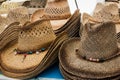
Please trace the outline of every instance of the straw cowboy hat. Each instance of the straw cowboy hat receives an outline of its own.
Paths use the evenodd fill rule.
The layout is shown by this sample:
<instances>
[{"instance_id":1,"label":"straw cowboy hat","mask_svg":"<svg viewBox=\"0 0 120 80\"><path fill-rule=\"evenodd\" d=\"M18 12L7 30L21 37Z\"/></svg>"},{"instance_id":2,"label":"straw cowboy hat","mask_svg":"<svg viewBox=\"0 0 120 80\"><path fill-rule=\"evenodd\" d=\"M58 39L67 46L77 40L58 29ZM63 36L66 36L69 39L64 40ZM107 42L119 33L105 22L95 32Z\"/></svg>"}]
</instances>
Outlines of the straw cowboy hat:
<instances>
[{"instance_id":1,"label":"straw cowboy hat","mask_svg":"<svg viewBox=\"0 0 120 80\"><path fill-rule=\"evenodd\" d=\"M9 12L9 10L16 8L20 6L19 3L15 2L3 2L0 6L0 14L8 14Z\"/></svg>"},{"instance_id":2,"label":"straw cowboy hat","mask_svg":"<svg viewBox=\"0 0 120 80\"><path fill-rule=\"evenodd\" d=\"M112 2L107 2L103 4L101 3L99 3L97 4L93 14L93 17L97 20L106 22L104 21L112 21L116 22L116 26L117 30L116 28L118 34L119 31L120 33L120 22L119 24L120 20L119 13L119 8L117 4L118 3ZM118 22L118 23L117 24L117 22Z\"/></svg>"},{"instance_id":3,"label":"straw cowboy hat","mask_svg":"<svg viewBox=\"0 0 120 80\"><path fill-rule=\"evenodd\" d=\"M41 8L45 8L46 5L48 0L28 0L30 1L25 1L22 6L24 6L28 8L29 9L29 13L32 14L37 10Z\"/></svg>"},{"instance_id":4,"label":"straw cowboy hat","mask_svg":"<svg viewBox=\"0 0 120 80\"><path fill-rule=\"evenodd\" d=\"M56 0L52 2L48 2L45 8L47 8L45 10L46 14L45 15L49 17L52 17L54 19L55 17L55 19L59 17L59 19L65 19L69 17L70 17L71 14L70 11L69 7L68 2L67 0Z\"/></svg>"},{"instance_id":5,"label":"straw cowboy hat","mask_svg":"<svg viewBox=\"0 0 120 80\"><path fill-rule=\"evenodd\" d=\"M55 57L54 55L58 53L54 53L57 51L56 48L58 49L57 46L61 44L60 43L59 38L56 43L54 40L56 39L56 36L52 29L51 25L49 21L50 20L40 20L33 23L27 25L21 28L23 29L19 30L19 34L18 39L17 39L13 41L9 44L2 50L1 51L1 67L3 74L5 74L7 76L16 78L20 78L24 79L32 77L44 70L44 67L48 67L48 65L49 63L53 64L51 62L54 58ZM38 66L40 66L39 70L36 70ZM65 38L66 37L61 37L64 39L60 39L62 40L66 39ZM54 42L52 45L51 43L54 41ZM54 56L50 57L48 57L52 55ZM55 44L56 46L56 47L54 46ZM49 61L47 60L48 58L49 60ZM33 73L32 74L32 75L29 74ZM7 35L6 37L8 37ZM55 52L54 50L55 48ZM50 46L51 45L53 46Z\"/></svg>"},{"instance_id":6,"label":"straw cowboy hat","mask_svg":"<svg viewBox=\"0 0 120 80\"><path fill-rule=\"evenodd\" d=\"M15 22L20 22L21 25L23 25L28 21L30 21L30 18L28 10L26 7L20 6L22 7L18 7L14 9L10 10L6 18L7 18L8 22L8 24Z\"/></svg>"},{"instance_id":7,"label":"straw cowboy hat","mask_svg":"<svg viewBox=\"0 0 120 80\"><path fill-rule=\"evenodd\" d=\"M83 26L83 29L81 38L74 38L66 40L62 45L59 54L60 68L61 72L64 76L67 79L78 80L82 79L83 80L103 79L108 79L112 80L115 79L119 80L120 78L120 62L119 64L120 59L120 55L119 48L117 44L117 40L115 36L116 34L115 23L111 21L101 22L95 22L88 20L88 21L86 20Z\"/></svg>"},{"instance_id":8,"label":"straw cowboy hat","mask_svg":"<svg viewBox=\"0 0 120 80\"><path fill-rule=\"evenodd\" d=\"M29 21L29 15L27 9L24 7L20 7L12 10L9 11L11 12L9 12L7 17L0 16L0 49L4 48L2 47L4 46L11 41L17 38L18 34L17 36L18 32L18 31L20 27L19 25L23 25L25 22ZM4 42L5 39L7 42ZM9 34L9 36L10 37L5 37L8 36ZM14 33L11 32L15 31L14 32ZM10 34L11 34L10 36L9 33Z\"/></svg>"},{"instance_id":9,"label":"straw cowboy hat","mask_svg":"<svg viewBox=\"0 0 120 80\"><path fill-rule=\"evenodd\" d=\"M80 24L80 15L79 10L77 10L67 19L60 19L58 15L58 18L56 15L56 20L54 17L54 19L51 17L47 17L45 14L45 9L40 9L36 11L32 14L30 22L31 21L32 22L42 19L46 19L46 18L50 20L52 27L55 33L58 34L64 31L69 28L70 30L70 25L69 27L65 25L70 24L75 24L77 20ZM77 28L72 29L75 30L77 30L76 32L78 32L78 30ZM79 24L78 27L79 28ZM63 12L63 14L64 14L64 13ZM77 25L77 24L76 23L76 25ZM71 25L71 27L72 27L72 26Z\"/></svg>"},{"instance_id":10,"label":"straw cowboy hat","mask_svg":"<svg viewBox=\"0 0 120 80\"><path fill-rule=\"evenodd\" d=\"M78 11L77 10L77 14L71 17L72 22L74 19L74 23L69 22L64 25L64 26L69 28L65 29L56 39L56 36L52 29L52 27L50 23L50 20L44 19L39 20L32 23L25 24L25 25L21 27L21 29L17 32L19 32L18 37L18 38L12 41L4 47L1 51L0 57L1 63L1 70L3 74L9 77L24 79L30 78L35 76L37 75L54 63L56 61L59 48L62 42L68 38L68 37L72 37L76 35L78 32L78 30L80 26L80 16ZM4 37L9 37L9 35ZM4 42L6 42L5 39ZM68 35L63 35L66 34ZM76 32L77 30L77 33Z\"/></svg>"},{"instance_id":11,"label":"straw cowboy hat","mask_svg":"<svg viewBox=\"0 0 120 80\"><path fill-rule=\"evenodd\" d=\"M62 19L66 19L70 17L71 15L69 7L67 0L58 0L60 1L55 0L55 1L48 2L45 8L42 8L33 13L31 20L34 21L38 20L40 16L41 18L42 15L40 13L44 14L42 13L44 12L45 15L47 15L45 16L51 19L56 19L54 20ZM39 17L36 17L37 16Z\"/></svg>"},{"instance_id":12,"label":"straw cowboy hat","mask_svg":"<svg viewBox=\"0 0 120 80\"><path fill-rule=\"evenodd\" d=\"M55 1L57 0L49 2L48 2L45 8L40 9L34 12L31 17L31 21L33 22L40 19L42 17L44 17L49 18L52 25L53 30L56 30L60 28L68 21L71 16L70 10L68 4L67 0L63 0Z\"/></svg>"},{"instance_id":13,"label":"straw cowboy hat","mask_svg":"<svg viewBox=\"0 0 120 80\"><path fill-rule=\"evenodd\" d=\"M13 26L11 24L15 22L18 22L22 25L28 21L30 21L29 12L28 14L28 9L25 7L19 6L21 7L17 7L13 9L10 9L7 15L6 16L0 15L0 19L1 17L0 22L0 27L1 25L0 29L0 33L2 33L9 25ZM11 29L12 29L12 28L11 27ZM9 31L8 30L8 32L9 32Z\"/></svg>"}]
</instances>

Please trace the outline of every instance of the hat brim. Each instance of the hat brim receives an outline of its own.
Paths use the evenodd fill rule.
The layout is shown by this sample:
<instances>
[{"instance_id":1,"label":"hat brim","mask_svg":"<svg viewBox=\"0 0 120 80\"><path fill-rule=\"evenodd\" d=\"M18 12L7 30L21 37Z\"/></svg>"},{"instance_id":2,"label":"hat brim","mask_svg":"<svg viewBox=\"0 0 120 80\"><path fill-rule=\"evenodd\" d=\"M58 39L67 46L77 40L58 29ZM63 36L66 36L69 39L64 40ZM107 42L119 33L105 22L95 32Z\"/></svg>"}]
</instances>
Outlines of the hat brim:
<instances>
[{"instance_id":1,"label":"hat brim","mask_svg":"<svg viewBox=\"0 0 120 80\"><path fill-rule=\"evenodd\" d=\"M15 72L28 72L33 70L37 67L38 63L39 65L40 63L45 56L48 50L45 51L38 54L35 53L27 55L25 59L23 61L24 55L25 54L19 54L15 55L14 49L17 49L17 41L16 43L11 45L12 44L8 45L7 46L2 52L1 55L1 66L4 67L5 70Z\"/></svg>"},{"instance_id":2,"label":"hat brim","mask_svg":"<svg viewBox=\"0 0 120 80\"><path fill-rule=\"evenodd\" d=\"M67 15L69 16L67 18L63 17L62 20L59 16L55 19L50 18L50 20L53 30L56 30L62 27L69 19L70 17L71 19L71 15ZM45 13L44 9L38 9L40 10L36 10L31 16L31 22L34 22L43 18L44 18L45 14Z\"/></svg>"},{"instance_id":3,"label":"hat brim","mask_svg":"<svg viewBox=\"0 0 120 80\"><path fill-rule=\"evenodd\" d=\"M96 79L92 79L88 78L90 79L86 78L81 78L83 77L73 75L64 70L60 64L59 66L60 70L62 75L63 75L66 80L79 80L77 79L82 80L98 80ZM119 80L120 79L120 75L116 76L108 78L100 79L101 80Z\"/></svg>"},{"instance_id":4,"label":"hat brim","mask_svg":"<svg viewBox=\"0 0 120 80\"><path fill-rule=\"evenodd\" d=\"M80 42L80 39L75 38L65 41L61 47L59 57L60 63L65 70L71 74L82 77L83 78L98 78L96 79L110 77L118 75L120 75L120 56L114 58L110 60L102 62L103 63L99 63L88 61L79 57L76 53L76 49L79 49L80 45L79 46Z\"/></svg>"}]
</instances>

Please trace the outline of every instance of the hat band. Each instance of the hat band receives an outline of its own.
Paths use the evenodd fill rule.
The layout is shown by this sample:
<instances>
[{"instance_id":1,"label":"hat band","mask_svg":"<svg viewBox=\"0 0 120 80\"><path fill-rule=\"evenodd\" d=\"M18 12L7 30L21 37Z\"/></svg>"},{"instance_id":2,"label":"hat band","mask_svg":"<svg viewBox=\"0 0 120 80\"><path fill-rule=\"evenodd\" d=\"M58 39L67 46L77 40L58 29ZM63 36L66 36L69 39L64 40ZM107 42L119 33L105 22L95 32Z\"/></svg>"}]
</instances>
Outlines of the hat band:
<instances>
[{"instance_id":1,"label":"hat band","mask_svg":"<svg viewBox=\"0 0 120 80\"><path fill-rule=\"evenodd\" d=\"M21 51L17 49L14 49L15 54L33 54L34 53L39 54L39 53L44 51L48 48L41 48L39 49L35 51L36 50L32 51L28 51L24 52L26 51Z\"/></svg>"},{"instance_id":2,"label":"hat band","mask_svg":"<svg viewBox=\"0 0 120 80\"><path fill-rule=\"evenodd\" d=\"M86 56L83 56L79 55L79 49L76 49L76 54L83 59L93 62L103 62L107 60L109 60L116 57L120 55L120 52L118 51L117 50L118 53L114 55L107 58L100 58L96 59L91 57L90 58L86 58Z\"/></svg>"},{"instance_id":3,"label":"hat band","mask_svg":"<svg viewBox=\"0 0 120 80\"><path fill-rule=\"evenodd\" d=\"M41 49L34 51L30 51L24 52L17 49L15 49L13 50L15 55L20 54L24 54L23 60L22 63L24 61L27 56L27 55L35 53L38 54L45 51L46 50L48 49L46 48L41 48Z\"/></svg>"}]
</instances>

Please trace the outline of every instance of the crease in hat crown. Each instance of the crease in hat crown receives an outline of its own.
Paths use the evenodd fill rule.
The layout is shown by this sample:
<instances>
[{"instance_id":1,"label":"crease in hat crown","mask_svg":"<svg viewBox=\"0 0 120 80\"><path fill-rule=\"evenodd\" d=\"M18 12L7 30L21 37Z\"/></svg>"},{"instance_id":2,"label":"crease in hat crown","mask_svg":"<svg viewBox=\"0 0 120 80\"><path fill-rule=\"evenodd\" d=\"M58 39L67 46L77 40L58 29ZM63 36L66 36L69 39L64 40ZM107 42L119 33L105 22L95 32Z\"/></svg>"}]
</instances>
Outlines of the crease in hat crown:
<instances>
[{"instance_id":1,"label":"crease in hat crown","mask_svg":"<svg viewBox=\"0 0 120 80\"><path fill-rule=\"evenodd\" d=\"M22 51L23 52L32 51L37 50L41 48L47 48L50 44L56 37L55 33L53 31L49 20L41 20L37 21L33 23L29 24L23 27L29 27L29 29L21 29L20 33L19 31L18 46L18 50Z\"/></svg>"},{"instance_id":2,"label":"crease in hat crown","mask_svg":"<svg viewBox=\"0 0 120 80\"><path fill-rule=\"evenodd\" d=\"M81 39L80 46L78 50L79 53L78 54L83 57L84 57L89 60L90 58L95 59L106 59L117 54L118 49L117 42L116 38L114 37L116 33L115 24L112 22L108 22L98 23L94 24L96 23L89 23L89 22L85 24L83 28Z\"/></svg>"}]
</instances>

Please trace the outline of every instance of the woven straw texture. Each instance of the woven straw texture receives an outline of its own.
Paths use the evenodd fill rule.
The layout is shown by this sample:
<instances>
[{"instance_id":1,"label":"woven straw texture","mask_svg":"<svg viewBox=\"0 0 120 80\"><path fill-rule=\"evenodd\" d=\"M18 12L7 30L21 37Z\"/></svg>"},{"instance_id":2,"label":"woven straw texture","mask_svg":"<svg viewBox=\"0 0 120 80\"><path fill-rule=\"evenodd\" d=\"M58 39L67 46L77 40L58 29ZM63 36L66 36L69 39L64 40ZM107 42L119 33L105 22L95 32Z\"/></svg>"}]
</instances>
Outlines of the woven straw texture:
<instances>
[{"instance_id":1,"label":"woven straw texture","mask_svg":"<svg viewBox=\"0 0 120 80\"><path fill-rule=\"evenodd\" d=\"M16 8L20 6L18 3L14 2L3 2L0 7L0 14L5 14L9 13L9 10Z\"/></svg>"},{"instance_id":2,"label":"woven straw texture","mask_svg":"<svg viewBox=\"0 0 120 80\"><path fill-rule=\"evenodd\" d=\"M113 22L118 21L119 21L120 17L119 19L119 10L118 3L111 2L107 2L103 4L102 3L98 3L96 6L95 10L94 11L93 17L99 21L115 21ZM116 29L117 33L120 32L120 24L116 24Z\"/></svg>"},{"instance_id":3,"label":"woven straw texture","mask_svg":"<svg viewBox=\"0 0 120 80\"><path fill-rule=\"evenodd\" d=\"M65 42L64 43L61 47L59 56L60 64L64 69L66 71L73 75L75 76L73 77L79 76L77 77L82 77L83 79L86 78L91 79L89 78L95 79L99 79L104 78L111 77L115 76L120 75L119 70L120 65L119 62L120 58L119 56L114 58L115 59L111 59L111 60L100 63L92 62L85 60L80 57L76 54L76 49L77 49L81 46L79 45L80 43L80 39L72 39L70 40L69 40Z\"/></svg>"},{"instance_id":4,"label":"woven straw texture","mask_svg":"<svg viewBox=\"0 0 120 80\"><path fill-rule=\"evenodd\" d=\"M117 4L113 3L109 3L101 4L103 3L98 3L96 6L95 10L94 11L93 17L101 21L118 21L119 19L119 13Z\"/></svg>"},{"instance_id":5,"label":"woven straw texture","mask_svg":"<svg viewBox=\"0 0 120 80\"><path fill-rule=\"evenodd\" d=\"M32 14L31 21L33 22L42 18L46 18L51 20L51 22L53 30L56 30L60 28L67 22L69 17L71 16L68 4L66 0L59 0L57 1L51 1L49 2L48 0L48 3L46 7L44 8L46 9L40 9L36 11Z\"/></svg>"},{"instance_id":6,"label":"woven straw texture","mask_svg":"<svg viewBox=\"0 0 120 80\"><path fill-rule=\"evenodd\" d=\"M17 41L13 43L11 41L11 44L7 46L3 52L2 51L1 58L2 62L2 66L9 71L13 70L13 72L16 71L14 72L21 70L20 72L24 72L27 71L32 70L39 64L46 54L47 53L47 49L45 52L42 52L38 55L33 53L32 55L28 55L25 60L23 63L23 61L24 55L20 54L16 55L14 53L14 49L18 49L17 48L22 51L27 51L36 50L42 48L46 46L48 47L48 43L49 44L56 38L55 34L54 34L51 26L49 21L43 20L39 20L41 21L38 21L34 23L32 23L26 26L30 27L30 29L25 30L21 30L19 33L18 41ZM15 66L16 65L18 66Z\"/></svg>"},{"instance_id":7,"label":"woven straw texture","mask_svg":"<svg viewBox=\"0 0 120 80\"><path fill-rule=\"evenodd\" d=\"M83 16L83 22L84 24L82 28L82 34L81 38L76 38L70 39L65 41L61 47L59 54L60 67L61 65L62 67L61 71L66 79L81 79L85 80L100 79L105 79L107 78L112 80L117 79L117 80L120 79L119 77L120 73L119 70L120 66L119 62L120 58L119 55L116 57L110 59L103 62L97 62L99 63L88 61L90 58L94 59L98 59L102 58L102 59L106 58L110 58L110 57L120 53L119 52L116 37L115 38L116 33L115 24L112 22L100 22L95 19L87 14L86 14L84 15ZM63 73L66 72L65 74ZM64 72L63 70L64 68Z\"/></svg>"},{"instance_id":8,"label":"woven straw texture","mask_svg":"<svg viewBox=\"0 0 120 80\"><path fill-rule=\"evenodd\" d=\"M19 36L18 45L18 49L24 51L36 50L42 48L43 47L47 47L55 38L55 36L50 23L49 21L44 21L40 22L37 22L31 25L29 25L27 26L32 28L28 30L24 30L20 32ZM33 44L30 44L31 43Z\"/></svg>"},{"instance_id":9,"label":"woven straw texture","mask_svg":"<svg viewBox=\"0 0 120 80\"><path fill-rule=\"evenodd\" d=\"M31 55L30 55L27 57L25 62L23 62L27 64L24 64L24 65L20 63L20 64L17 65L23 65L24 67L25 68L29 65L29 68L26 69L21 68L23 67L19 67L19 70L18 70L14 68L15 69L10 69L10 65L9 68L9 69L4 66L2 68L3 75L4 74L7 76L16 78L25 79L33 77L37 75L45 69L56 61L55 59L57 58L57 54L60 46L63 41L67 38L67 36L62 34L63 35L58 36L55 40L51 45L48 51L49 52L44 52L40 54L35 56L35 54ZM31 65L34 64L36 65L36 67L34 66L35 67L30 67L30 65ZM19 55L18 57L16 54L17 59L21 56ZM14 58L14 62L16 58L12 57ZM37 64L39 62L38 66ZM38 61L37 63L36 60ZM9 53L8 55L10 55ZM13 54L12 56L14 56ZM32 63L31 61L32 59ZM16 67L15 65L14 67ZM7 54L6 55L7 57ZM27 62L29 63L26 63Z\"/></svg>"},{"instance_id":10,"label":"woven straw texture","mask_svg":"<svg viewBox=\"0 0 120 80\"><path fill-rule=\"evenodd\" d=\"M70 11L67 0L59 0L61 1L49 2L48 3L45 8L47 8L45 10L45 14L46 16L51 18L52 19L62 19L69 18L71 14L70 15Z\"/></svg>"},{"instance_id":11,"label":"woven straw texture","mask_svg":"<svg viewBox=\"0 0 120 80\"><path fill-rule=\"evenodd\" d=\"M80 49L79 52L80 50L80 55L84 57L84 55L87 59L91 58L95 59L99 59L103 58L103 59L111 56L115 54L116 51L117 53L117 39L114 37L116 33L115 24L109 22L107 23L103 23L95 24L87 23L83 28L81 39Z\"/></svg>"},{"instance_id":12,"label":"woven straw texture","mask_svg":"<svg viewBox=\"0 0 120 80\"><path fill-rule=\"evenodd\" d=\"M7 23L7 19L1 16L0 17L0 34L3 32L6 27L5 27Z\"/></svg>"},{"instance_id":13,"label":"woven straw texture","mask_svg":"<svg viewBox=\"0 0 120 80\"><path fill-rule=\"evenodd\" d=\"M48 49L48 52L46 49L46 52L41 53L37 55L38 54L32 54L27 56L25 60L23 61L24 56L22 54L20 55L14 55L13 49L18 48L18 41L17 43L18 39L16 42L11 42L11 44L8 44L3 50L1 56L1 61L2 61L1 65L1 69L4 75L8 76L9 77L17 78L21 79L25 79L33 77L37 75L55 62L56 62L57 57L60 47L64 40L65 40L69 37L73 37L77 35L78 35L78 33L80 25L80 16L79 11L76 11L72 17L71 15L71 17L65 25L58 31L55 33L59 36L53 41L53 42ZM23 33L22 34L26 34L24 33L31 30L31 29L36 32L35 30L34 30L37 26L33 28L33 27L29 25L31 24L27 24L27 26L25 26L21 29L25 32ZM58 32L61 31L62 34L58 33L57 32ZM21 33L20 31L19 35L21 35ZM68 35L64 35L64 33L66 34ZM31 32L27 32L30 33L31 35ZM41 28L39 27L38 27L39 29ZM45 21L44 23L46 23ZM39 30L38 31L39 33ZM17 65L19 66L16 66Z\"/></svg>"},{"instance_id":14,"label":"woven straw texture","mask_svg":"<svg viewBox=\"0 0 120 80\"><path fill-rule=\"evenodd\" d=\"M10 10L7 17L8 23L19 22L21 23L19 24L23 24L22 25L28 21L29 21L30 18L29 17L28 9L25 7L20 7Z\"/></svg>"},{"instance_id":15,"label":"woven straw texture","mask_svg":"<svg viewBox=\"0 0 120 80\"><path fill-rule=\"evenodd\" d=\"M68 20L69 19L59 19L59 15L58 18L56 15L57 19L55 20L51 17L46 17L44 9L40 9L36 11L32 14L31 18L31 22L32 22L45 18L51 19L50 20L53 30L56 30L62 27Z\"/></svg>"},{"instance_id":16,"label":"woven straw texture","mask_svg":"<svg viewBox=\"0 0 120 80\"><path fill-rule=\"evenodd\" d=\"M46 6L47 0L29 0L31 1L27 1L23 3L23 6L25 6L29 8L44 8Z\"/></svg>"}]
</instances>

